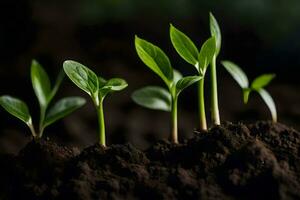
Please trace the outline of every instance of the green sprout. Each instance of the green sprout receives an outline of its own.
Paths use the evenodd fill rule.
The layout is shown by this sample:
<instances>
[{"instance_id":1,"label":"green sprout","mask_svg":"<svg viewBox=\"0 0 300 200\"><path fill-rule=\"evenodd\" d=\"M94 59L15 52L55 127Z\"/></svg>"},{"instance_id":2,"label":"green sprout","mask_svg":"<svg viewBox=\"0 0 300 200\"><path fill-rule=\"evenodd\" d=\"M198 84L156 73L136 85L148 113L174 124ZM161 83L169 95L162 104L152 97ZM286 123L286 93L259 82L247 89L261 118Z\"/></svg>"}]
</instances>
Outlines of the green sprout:
<instances>
[{"instance_id":1,"label":"green sprout","mask_svg":"<svg viewBox=\"0 0 300 200\"><path fill-rule=\"evenodd\" d=\"M216 51L216 41L214 36L206 40L199 51L196 46L190 38L171 24L170 27L170 35L171 41L175 49L182 58L187 62L195 67L200 77L204 77L198 81L198 97L199 119L199 124L200 124L199 128L202 130L207 130L206 114L205 110L204 89L204 81L206 72L208 67L211 63Z\"/></svg>"},{"instance_id":2,"label":"green sprout","mask_svg":"<svg viewBox=\"0 0 300 200\"><path fill-rule=\"evenodd\" d=\"M239 66L232 62L228 61L222 61L221 63L236 81L239 84L243 91L243 99L245 104L248 102L249 96L252 91L254 91L258 93L262 98L270 110L273 122L277 122L277 113L275 104L271 96L264 88L264 87L268 85L275 76L275 74L265 74L261 75L254 79L250 86L249 82L247 77L245 73Z\"/></svg>"},{"instance_id":3,"label":"green sprout","mask_svg":"<svg viewBox=\"0 0 300 200\"><path fill-rule=\"evenodd\" d=\"M218 98L217 79L216 64L216 60L221 48L221 32L217 21L213 15L214 14L210 13L210 31L212 36L215 37L216 46L216 50L214 55L212 59L211 66L211 108L211 116L213 124L218 125L220 125L220 118L219 113Z\"/></svg>"},{"instance_id":4,"label":"green sprout","mask_svg":"<svg viewBox=\"0 0 300 200\"><path fill-rule=\"evenodd\" d=\"M116 91L120 91L126 88L128 85L125 80L118 78L114 78L107 80L97 75L91 70L85 66L75 61L69 60L64 62L63 67L65 72L72 82L76 85L81 89L90 95L97 110L99 127L99 143L105 147L106 146L105 125L104 115L103 108L103 102L106 96L111 93Z\"/></svg>"},{"instance_id":5,"label":"green sprout","mask_svg":"<svg viewBox=\"0 0 300 200\"><path fill-rule=\"evenodd\" d=\"M144 63L147 66L162 79L167 86L168 90L161 87L155 86L148 86L138 90L133 93L132 98L136 103L147 108L171 112L172 123L171 142L178 143L177 105L178 101L178 97L181 92L186 88L194 83L198 82L202 77L200 76L190 76L184 77L177 71L172 68L170 61L166 54L158 47L136 36L135 37L135 45L137 53L140 58Z\"/></svg>"},{"instance_id":6,"label":"green sprout","mask_svg":"<svg viewBox=\"0 0 300 200\"><path fill-rule=\"evenodd\" d=\"M70 97L64 98L60 100L52 107L48 110L49 105L52 100L56 94L59 88L64 77L64 73L62 71L59 75L53 88L51 88L51 84L49 78L47 74L43 68L37 61L33 60L31 66L31 79L33 88L38 100L40 107L40 114L39 127L38 131L35 130L30 112L26 103L19 99L6 95L0 97L0 105L9 113L27 124L28 128L29 127L33 137L38 139L42 137L45 128L51 124L64 117L71 113L85 104L85 99L78 97Z\"/></svg>"}]
</instances>

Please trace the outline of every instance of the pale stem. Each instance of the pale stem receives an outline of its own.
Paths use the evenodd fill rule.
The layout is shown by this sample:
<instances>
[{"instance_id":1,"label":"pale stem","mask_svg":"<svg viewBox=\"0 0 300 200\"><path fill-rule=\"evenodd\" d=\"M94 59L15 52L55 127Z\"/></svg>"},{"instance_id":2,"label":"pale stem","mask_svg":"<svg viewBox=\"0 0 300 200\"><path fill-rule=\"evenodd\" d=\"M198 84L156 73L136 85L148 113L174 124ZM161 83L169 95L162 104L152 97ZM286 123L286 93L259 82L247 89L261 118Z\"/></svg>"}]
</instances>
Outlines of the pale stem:
<instances>
[{"instance_id":1,"label":"pale stem","mask_svg":"<svg viewBox=\"0 0 300 200\"><path fill-rule=\"evenodd\" d=\"M32 123L32 122L31 118L28 123L27 124L27 125L29 128L33 137L36 138L37 138L37 136L36 132Z\"/></svg>"},{"instance_id":2,"label":"pale stem","mask_svg":"<svg viewBox=\"0 0 300 200\"><path fill-rule=\"evenodd\" d=\"M220 125L219 107L218 106L218 96L217 81L216 64L216 54L213 58L211 65L211 104L212 108L211 111L212 119L212 123L215 125Z\"/></svg>"},{"instance_id":3,"label":"pale stem","mask_svg":"<svg viewBox=\"0 0 300 200\"><path fill-rule=\"evenodd\" d=\"M44 122L45 118L46 110L45 106L40 106L40 115L39 128L39 132L37 136L39 137L37 138L41 138L43 134L44 128Z\"/></svg>"}]
</instances>

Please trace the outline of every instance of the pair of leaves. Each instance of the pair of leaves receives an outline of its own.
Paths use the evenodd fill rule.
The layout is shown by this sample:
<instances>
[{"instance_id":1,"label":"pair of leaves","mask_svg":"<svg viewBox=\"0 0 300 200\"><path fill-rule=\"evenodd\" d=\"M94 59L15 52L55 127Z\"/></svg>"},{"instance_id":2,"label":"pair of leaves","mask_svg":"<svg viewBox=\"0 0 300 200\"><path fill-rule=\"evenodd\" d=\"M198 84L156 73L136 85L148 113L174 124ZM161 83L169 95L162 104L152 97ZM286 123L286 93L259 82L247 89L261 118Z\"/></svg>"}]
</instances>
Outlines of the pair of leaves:
<instances>
[{"instance_id":1,"label":"pair of leaves","mask_svg":"<svg viewBox=\"0 0 300 200\"><path fill-rule=\"evenodd\" d=\"M66 97L68 98L64 98L59 101L50 109L45 118L43 127L45 128L46 127L58 120L62 118L71 113L85 104L85 100L83 98L77 97ZM32 125L32 118L29 111L27 104L21 100L17 98L9 96L10 95L5 95L0 97L0 105L8 112L12 115L29 125Z\"/></svg>"},{"instance_id":2,"label":"pair of leaves","mask_svg":"<svg viewBox=\"0 0 300 200\"><path fill-rule=\"evenodd\" d=\"M176 28L171 24L170 27L170 35L171 41L175 49L182 58L187 62L195 66L198 71L201 75L204 75L208 66L211 62L214 56L215 56L219 53L221 46L221 34L220 29L216 20L210 12L210 25L211 33L212 37L205 41L200 50L200 53L196 46L190 38L185 34Z\"/></svg>"},{"instance_id":3,"label":"pair of leaves","mask_svg":"<svg viewBox=\"0 0 300 200\"><path fill-rule=\"evenodd\" d=\"M243 89L259 90L266 86L275 78L275 74L264 74L254 79L250 86L248 78L245 73L239 66L234 63L230 61L222 61L221 63L225 68L231 75L236 81L240 86Z\"/></svg>"},{"instance_id":4,"label":"pair of leaves","mask_svg":"<svg viewBox=\"0 0 300 200\"><path fill-rule=\"evenodd\" d=\"M245 73L239 66L234 63L230 61L222 61L221 63L243 90L244 103L247 103L250 95L251 91L255 91L259 93L259 94L267 105L271 113L273 120L273 121L277 121L277 114L276 107L274 101L271 96L264 88L266 86L275 78L275 74L264 74L254 79L250 86L248 78Z\"/></svg>"},{"instance_id":5,"label":"pair of leaves","mask_svg":"<svg viewBox=\"0 0 300 200\"><path fill-rule=\"evenodd\" d=\"M177 77L177 81L175 85L175 93L176 97L172 96L172 92L167 90L164 88L156 86L148 86L135 91L132 95L132 97L133 101L139 105L143 106L150 109L160 110L170 112L172 107L172 99L177 98L177 97L181 92L182 91L189 86L199 81L202 77L198 76L191 76L183 77L182 79L182 76L178 71L174 70L174 77Z\"/></svg>"},{"instance_id":6,"label":"pair of leaves","mask_svg":"<svg viewBox=\"0 0 300 200\"><path fill-rule=\"evenodd\" d=\"M135 102L139 105L152 109L166 111L170 112L171 111L172 103L172 98L174 98L169 91L164 88L156 86L148 86L137 90L132 94L132 98L134 102ZM178 96L182 90L183 90L194 83L199 81L202 78L198 76L189 76L181 79L177 82L176 87L176 95Z\"/></svg>"},{"instance_id":7,"label":"pair of leaves","mask_svg":"<svg viewBox=\"0 0 300 200\"><path fill-rule=\"evenodd\" d=\"M175 49L182 58L187 62L191 64L196 67L197 71L202 75L204 75L208 66L211 62L212 59L215 54L216 50L216 44L215 37L212 37L205 41L201 48L199 53L197 48L190 38L172 25L170 27L170 35L171 41Z\"/></svg>"},{"instance_id":8,"label":"pair of leaves","mask_svg":"<svg viewBox=\"0 0 300 200\"><path fill-rule=\"evenodd\" d=\"M63 67L65 72L72 82L80 88L91 96L96 104L98 104L100 100L104 98L107 94L115 91L119 91L125 89L128 85L125 80L118 78L113 78L109 80L105 80L104 78L100 77L99 77L91 70L87 67L75 61L69 60L64 62Z\"/></svg>"}]
</instances>

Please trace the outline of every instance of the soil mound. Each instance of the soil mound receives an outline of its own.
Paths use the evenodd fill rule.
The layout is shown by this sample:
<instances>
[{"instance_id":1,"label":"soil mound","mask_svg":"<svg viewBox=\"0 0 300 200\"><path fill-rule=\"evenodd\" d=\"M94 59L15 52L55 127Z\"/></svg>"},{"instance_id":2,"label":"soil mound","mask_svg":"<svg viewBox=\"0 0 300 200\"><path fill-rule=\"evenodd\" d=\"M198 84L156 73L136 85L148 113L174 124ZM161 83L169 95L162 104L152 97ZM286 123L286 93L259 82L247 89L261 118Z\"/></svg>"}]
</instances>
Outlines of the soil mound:
<instances>
[{"instance_id":1,"label":"soil mound","mask_svg":"<svg viewBox=\"0 0 300 200\"><path fill-rule=\"evenodd\" d=\"M300 132L279 123L263 122L248 125L227 123L221 126L215 127L206 132L197 132L193 138L177 146L166 141L159 141L149 149L145 151L141 151L129 144L123 145L113 145L106 149L99 145L95 145L85 149L80 153L73 149L69 149L46 141L34 142L29 143L16 157L5 155L0 156L1 166L1 199L76 199L80 200L95 199L227 199L300 199Z\"/></svg>"}]
</instances>

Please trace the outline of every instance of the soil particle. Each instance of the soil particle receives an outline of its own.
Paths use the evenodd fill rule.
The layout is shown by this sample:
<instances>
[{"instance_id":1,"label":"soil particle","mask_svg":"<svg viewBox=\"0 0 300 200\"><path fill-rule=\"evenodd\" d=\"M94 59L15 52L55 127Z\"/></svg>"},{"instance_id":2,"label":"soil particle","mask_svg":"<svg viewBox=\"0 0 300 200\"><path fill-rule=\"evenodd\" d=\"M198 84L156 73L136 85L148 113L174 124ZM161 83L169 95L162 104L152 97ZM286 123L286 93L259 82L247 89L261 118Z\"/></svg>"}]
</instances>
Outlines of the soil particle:
<instances>
[{"instance_id":1,"label":"soil particle","mask_svg":"<svg viewBox=\"0 0 300 200\"><path fill-rule=\"evenodd\" d=\"M7 164L1 166L1 177L10 184L1 188L1 199L16 199L22 197L22 199L72 199L76 200L99 199L231 199L300 199L300 132L279 123L263 122L258 122L252 125L225 123L221 126L214 127L207 132L195 132L194 137L178 145L173 144L167 141L159 141L146 151L139 150L129 144L123 145L112 145L107 148L97 145L86 148L80 153L74 150L56 145L47 141L31 142L22 150L18 156L1 155L0 160Z\"/></svg>"}]
</instances>

